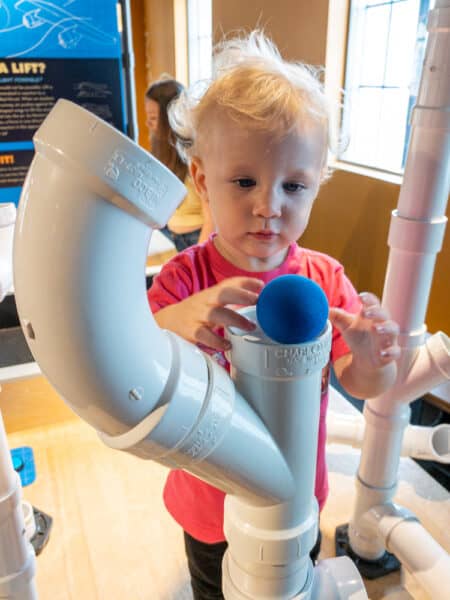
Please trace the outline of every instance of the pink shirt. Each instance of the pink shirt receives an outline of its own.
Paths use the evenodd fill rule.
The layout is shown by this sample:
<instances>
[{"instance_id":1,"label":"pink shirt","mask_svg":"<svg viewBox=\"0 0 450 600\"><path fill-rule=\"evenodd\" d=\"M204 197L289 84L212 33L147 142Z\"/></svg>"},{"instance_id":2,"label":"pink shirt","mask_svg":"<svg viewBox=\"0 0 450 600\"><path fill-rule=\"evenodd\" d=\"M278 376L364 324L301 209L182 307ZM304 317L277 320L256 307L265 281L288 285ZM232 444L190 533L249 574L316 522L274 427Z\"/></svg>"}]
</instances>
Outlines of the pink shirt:
<instances>
[{"instance_id":1,"label":"pink shirt","mask_svg":"<svg viewBox=\"0 0 450 600\"><path fill-rule=\"evenodd\" d=\"M299 274L311 279L321 286L327 297L331 307L339 307L351 312L357 312L360 307L360 301L356 291L344 273L342 265L327 255L299 247L294 243L290 246L285 261L275 270L264 272L248 272L236 267L219 254L214 245L213 236L204 244L191 247L176 256L166 265L155 279L148 295L153 313L166 306L177 302L197 292L212 286L227 278L238 276L256 277L267 283L278 276L286 274ZM164 491L164 501L169 512L185 531L198 540L208 543L216 543L224 540L223 525L224 493L182 470L172 470L168 476ZM321 509L328 495L328 482L325 458L326 427L325 416L328 403L328 368L323 375L321 406L319 426L315 493ZM350 351L338 330L333 330L331 362ZM219 362L229 369L229 365L223 355L219 355Z\"/></svg>"}]
</instances>

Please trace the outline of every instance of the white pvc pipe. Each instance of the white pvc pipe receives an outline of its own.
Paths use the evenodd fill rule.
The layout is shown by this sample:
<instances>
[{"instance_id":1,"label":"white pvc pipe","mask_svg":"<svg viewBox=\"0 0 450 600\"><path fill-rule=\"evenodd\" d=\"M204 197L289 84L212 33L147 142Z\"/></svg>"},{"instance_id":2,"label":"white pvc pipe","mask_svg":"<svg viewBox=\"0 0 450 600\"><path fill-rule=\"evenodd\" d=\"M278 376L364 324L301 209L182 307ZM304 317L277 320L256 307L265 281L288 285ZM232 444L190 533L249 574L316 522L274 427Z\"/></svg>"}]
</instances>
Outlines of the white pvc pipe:
<instances>
[{"instance_id":1,"label":"white pvc pipe","mask_svg":"<svg viewBox=\"0 0 450 600\"><path fill-rule=\"evenodd\" d=\"M357 482L357 497L349 528L350 545L355 553L369 560L383 555L383 544L364 523L364 514L374 505L389 503L395 494L399 459L401 453L403 433L409 421L409 409L402 401L402 386L405 381L405 399L420 388L416 383L425 381L422 374L415 375L415 369L422 370L421 361L414 365L425 336L424 322L431 284L436 254L440 250L447 220L445 215L450 185L450 53L450 0L437 0L435 9L430 12L428 28L429 34L419 93L413 114L411 139L397 211L393 212L389 237L390 250L382 303L400 327L402 354L398 362L399 375L396 386L385 394L367 401L364 410L366 425ZM439 381L445 381L447 365ZM438 383L434 380L429 382L433 388Z\"/></svg>"},{"instance_id":2,"label":"white pvc pipe","mask_svg":"<svg viewBox=\"0 0 450 600\"><path fill-rule=\"evenodd\" d=\"M13 468L9 449L6 437L6 433L4 427L3 420L0 418L0 498L7 496L15 486L16 482L16 474ZM0 412L0 416L1 418L1 410Z\"/></svg>"},{"instance_id":3,"label":"white pvc pipe","mask_svg":"<svg viewBox=\"0 0 450 600\"><path fill-rule=\"evenodd\" d=\"M432 427L408 426L405 431L402 448L402 455L425 460L431 460L445 464L450 464L450 424L442 424Z\"/></svg>"},{"instance_id":4,"label":"white pvc pipe","mask_svg":"<svg viewBox=\"0 0 450 600\"><path fill-rule=\"evenodd\" d=\"M13 232L16 215L16 209L14 204L10 203L0 203L0 302L3 300L7 293L11 292L13 283L12 271Z\"/></svg>"},{"instance_id":5,"label":"white pvc pipe","mask_svg":"<svg viewBox=\"0 0 450 600\"><path fill-rule=\"evenodd\" d=\"M403 566L429 595L434 600L447 600L450 589L450 556L433 538L424 528L421 524L415 521L403 521L394 528L387 540L387 549L399 559Z\"/></svg>"},{"instance_id":6,"label":"white pvc pipe","mask_svg":"<svg viewBox=\"0 0 450 600\"><path fill-rule=\"evenodd\" d=\"M401 455L426 460L431 460L445 464L450 464L450 424L442 424L433 427L408 425L405 430L401 450ZM327 443L335 443L346 444L360 449L364 438L365 422L362 415L348 415L327 411Z\"/></svg>"},{"instance_id":7,"label":"white pvc pipe","mask_svg":"<svg viewBox=\"0 0 450 600\"><path fill-rule=\"evenodd\" d=\"M0 410L0 598L8 600L37 600L34 580L35 566L35 557L33 548L29 542L28 534L30 527L25 522L21 499L21 487L20 478L14 470L8 445L1 412ZM13 230L16 214L16 210L14 204L0 204L0 303L12 285L12 252Z\"/></svg>"},{"instance_id":8,"label":"white pvc pipe","mask_svg":"<svg viewBox=\"0 0 450 600\"><path fill-rule=\"evenodd\" d=\"M351 415L338 413L328 410L326 419L327 427L327 443L330 444L334 443L350 445L355 448L361 448L365 427L365 422L362 415Z\"/></svg>"},{"instance_id":9,"label":"white pvc pipe","mask_svg":"<svg viewBox=\"0 0 450 600\"><path fill-rule=\"evenodd\" d=\"M286 599L296 597L305 587L311 568L309 553L316 540L318 511L314 491L322 370L328 362L331 343L331 327L328 322L325 332L317 339L303 344L281 345L272 341L258 328L250 333L233 328L226 333L232 345L229 355L231 374L237 388L247 399L250 405L268 426L289 467L294 479L295 494L286 502L267 507L256 507L242 499L228 496L225 503L224 533L230 545L224 558L224 592L228 600L269 598ZM256 320L255 306L242 311L248 319Z\"/></svg>"},{"instance_id":10,"label":"white pvc pipe","mask_svg":"<svg viewBox=\"0 0 450 600\"><path fill-rule=\"evenodd\" d=\"M389 393L389 396L398 403L409 403L421 397L427 392L447 380L450 380L450 338L442 332L438 332L426 339L426 340L409 359L410 364L409 371L406 371L406 364L400 380Z\"/></svg>"},{"instance_id":11,"label":"white pvc pipe","mask_svg":"<svg viewBox=\"0 0 450 600\"><path fill-rule=\"evenodd\" d=\"M7 600L37 600L37 593L34 580L35 566L35 555L32 547L28 540L21 500L21 489L20 478L14 471L6 438L1 412L0 410L0 598Z\"/></svg>"},{"instance_id":12,"label":"white pvc pipe","mask_svg":"<svg viewBox=\"0 0 450 600\"><path fill-rule=\"evenodd\" d=\"M347 557L340 557L338 558L321 560L314 570L314 578L312 588L311 600L341 600L345 599L354 600L366 600L368 597L362 581L360 577L355 577L355 567L353 562Z\"/></svg>"},{"instance_id":13,"label":"white pvc pipe","mask_svg":"<svg viewBox=\"0 0 450 600\"><path fill-rule=\"evenodd\" d=\"M432 537L409 511L393 504L374 506L364 517L375 536L381 538L388 551L392 553L399 559L403 566L426 592L432 600L447 600L450 587L450 556Z\"/></svg>"}]
</instances>

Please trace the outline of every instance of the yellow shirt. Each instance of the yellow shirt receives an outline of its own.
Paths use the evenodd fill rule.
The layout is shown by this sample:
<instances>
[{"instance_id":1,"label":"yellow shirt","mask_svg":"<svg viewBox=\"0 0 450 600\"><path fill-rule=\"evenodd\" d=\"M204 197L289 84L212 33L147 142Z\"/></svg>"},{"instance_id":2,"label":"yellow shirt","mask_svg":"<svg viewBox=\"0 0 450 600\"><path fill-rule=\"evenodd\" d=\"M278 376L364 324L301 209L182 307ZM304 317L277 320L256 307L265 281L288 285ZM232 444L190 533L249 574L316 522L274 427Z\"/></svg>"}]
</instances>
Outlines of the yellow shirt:
<instances>
[{"instance_id":1,"label":"yellow shirt","mask_svg":"<svg viewBox=\"0 0 450 600\"><path fill-rule=\"evenodd\" d=\"M199 229L203 226L204 220L203 216L202 203L201 199L197 193L191 178L187 175L184 182L187 189L187 194L168 222L169 229L175 233L185 233Z\"/></svg>"}]
</instances>

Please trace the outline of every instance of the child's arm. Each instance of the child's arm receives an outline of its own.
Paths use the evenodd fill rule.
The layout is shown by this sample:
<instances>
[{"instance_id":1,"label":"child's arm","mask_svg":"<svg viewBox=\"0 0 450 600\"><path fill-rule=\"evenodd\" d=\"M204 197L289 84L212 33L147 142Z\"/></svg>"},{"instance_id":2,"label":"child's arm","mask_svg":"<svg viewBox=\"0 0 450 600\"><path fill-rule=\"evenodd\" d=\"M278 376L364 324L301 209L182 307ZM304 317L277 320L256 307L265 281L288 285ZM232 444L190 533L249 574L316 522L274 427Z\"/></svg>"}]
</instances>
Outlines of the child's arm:
<instances>
[{"instance_id":1,"label":"child's arm","mask_svg":"<svg viewBox=\"0 0 450 600\"><path fill-rule=\"evenodd\" d=\"M198 292L179 302L162 308L154 314L155 320L161 328L171 330L190 342L199 343L219 351L230 350L230 343L213 330L219 327L234 326L249 331L255 328L253 323L226 305L236 305L247 306L255 304L264 283L258 279L243 277L234 277L225 280L218 284L202 291Z\"/></svg>"},{"instance_id":2,"label":"child's arm","mask_svg":"<svg viewBox=\"0 0 450 600\"><path fill-rule=\"evenodd\" d=\"M338 308L331 308L329 317L331 322L341 333L351 352L337 359L334 364L334 370L339 381L346 391L355 397L363 399L381 394L395 382L397 371L396 360L400 355L400 349L397 343L399 330L398 326L381 306L377 297L372 294L366 293L360 295L362 303L361 311L355 315Z\"/></svg>"}]
</instances>

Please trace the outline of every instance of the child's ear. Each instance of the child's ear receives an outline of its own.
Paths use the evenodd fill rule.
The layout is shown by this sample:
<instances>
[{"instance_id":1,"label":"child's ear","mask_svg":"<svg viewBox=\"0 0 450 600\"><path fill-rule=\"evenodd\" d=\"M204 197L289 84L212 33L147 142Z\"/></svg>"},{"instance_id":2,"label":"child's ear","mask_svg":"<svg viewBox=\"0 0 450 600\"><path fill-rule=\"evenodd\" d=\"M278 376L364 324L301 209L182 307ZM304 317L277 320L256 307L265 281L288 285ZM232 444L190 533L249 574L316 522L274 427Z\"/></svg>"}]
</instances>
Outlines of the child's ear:
<instances>
[{"instance_id":1,"label":"child's ear","mask_svg":"<svg viewBox=\"0 0 450 600\"><path fill-rule=\"evenodd\" d=\"M191 177L196 189L197 193L201 196L204 201L208 202L208 197L206 183L206 179L202 161L197 157L193 157L190 163L189 169Z\"/></svg>"}]
</instances>

